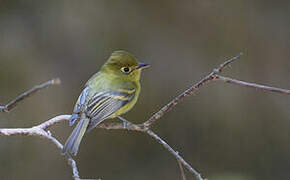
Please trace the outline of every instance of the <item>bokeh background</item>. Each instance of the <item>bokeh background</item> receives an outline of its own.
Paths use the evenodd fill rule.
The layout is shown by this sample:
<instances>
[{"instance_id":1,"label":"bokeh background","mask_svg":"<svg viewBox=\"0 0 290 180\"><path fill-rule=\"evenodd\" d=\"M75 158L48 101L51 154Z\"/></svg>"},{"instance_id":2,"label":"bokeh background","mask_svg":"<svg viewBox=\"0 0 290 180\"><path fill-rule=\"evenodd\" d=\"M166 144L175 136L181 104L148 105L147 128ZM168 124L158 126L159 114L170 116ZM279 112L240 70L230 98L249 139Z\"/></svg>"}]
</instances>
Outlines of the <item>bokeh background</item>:
<instances>
[{"instance_id":1,"label":"bokeh background","mask_svg":"<svg viewBox=\"0 0 290 180\"><path fill-rule=\"evenodd\" d=\"M26 0L5 1L0 0L0 102L4 104L26 89L55 77L61 77L62 86L51 87L30 98L9 113L0 113L0 127L30 127L60 114L70 114L74 104L86 80L100 68L112 51L122 49L133 53L141 61L153 65L142 74L143 89L139 101L133 110L124 116L129 120L138 123L143 122L170 100L197 81L226 59L244 51L244 56L225 71L224 75L243 80L290 89L290 1L244 0L179 0L140 1L126 0L120 1L100 0L74 1L52 0L48 1ZM153 129L171 145L195 168L210 180L258 180L289 179L290 175L290 97L221 83L211 83L177 106L156 123ZM97 129L85 136L76 160L82 178L101 178L107 180L138 180L181 179L179 169L175 159L161 146L149 137L141 133L122 131L109 131ZM0 179L8 180L55 179L70 180L72 172L57 148L48 141L37 137L0 137ZM51 130L63 143L73 129L66 123L55 125ZM187 172L188 180L195 178Z\"/></svg>"}]
</instances>

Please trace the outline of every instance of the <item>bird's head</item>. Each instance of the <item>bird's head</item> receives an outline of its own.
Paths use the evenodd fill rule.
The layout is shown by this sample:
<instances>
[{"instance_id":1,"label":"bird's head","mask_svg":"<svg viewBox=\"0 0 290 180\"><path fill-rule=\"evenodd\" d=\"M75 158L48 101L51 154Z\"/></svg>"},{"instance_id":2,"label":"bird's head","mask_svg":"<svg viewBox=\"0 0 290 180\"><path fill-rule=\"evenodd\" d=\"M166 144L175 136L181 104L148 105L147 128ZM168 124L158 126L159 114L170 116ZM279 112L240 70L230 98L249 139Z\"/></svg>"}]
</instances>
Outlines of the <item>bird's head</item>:
<instances>
[{"instance_id":1,"label":"bird's head","mask_svg":"<svg viewBox=\"0 0 290 180\"><path fill-rule=\"evenodd\" d=\"M141 63L139 63L135 57L129 53L125 51L120 50L112 53L107 62L103 65L102 70L103 72L123 78L135 81L136 81L140 80L141 70L146 68L149 67L149 64Z\"/></svg>"}]
</instances>

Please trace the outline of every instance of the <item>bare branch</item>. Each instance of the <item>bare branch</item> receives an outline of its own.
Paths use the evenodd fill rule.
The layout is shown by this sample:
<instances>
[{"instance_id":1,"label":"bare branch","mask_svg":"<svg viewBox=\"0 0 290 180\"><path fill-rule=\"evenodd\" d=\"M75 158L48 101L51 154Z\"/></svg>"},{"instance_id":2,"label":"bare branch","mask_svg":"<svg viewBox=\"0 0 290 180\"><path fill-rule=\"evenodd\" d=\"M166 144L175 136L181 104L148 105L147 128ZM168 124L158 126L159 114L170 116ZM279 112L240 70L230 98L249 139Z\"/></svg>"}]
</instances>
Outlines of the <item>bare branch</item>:
<instances>
[{"instance_id":1,"label":"bare branch","mask_svg":"<svg viewBox=\"0 0 290 180\"><path fill-rule=\"evenodd\" d=\"M231 63L240 58L243 54L241 52L240 54L228 60L223 63L217 68L213 70L210 74L206 76L201 80L197 83L195 84L191 87L175 98L162 108L147 120L144 124L147 127L151 126L151 125L159 119L166 113L172 109L176 105L184 100L184 98L189 96L198 89L202 86L211 81L214 79L216 74L221 72Z\"/></svg>"},{"instance_id":2,"label":"bare branch","mask_svg":"<svg viewBox=\"0 0 290 180\"><path fill-rule=\"evenodd\" d=\"M16 135L31 136L40 136L45 138L51 141L52 142L61 150L63 146L55 137L53 137L49 131L46 131L47 128L63 121L67 121L69 120L71 115L59 115L38 125L31 128L12 128L0 129L0 136L12 136ZM137 131L145 133L152 137L172 154L192 173L196 176L198 180L202 180L202 179L199 173L190 166L181 156L162 139L156 134L151 130L147 128L142 124L138 125L130 123L129 123L127 127L124 127L122 123L103 123L96 127L99 128L110 130L114 130L119 129L124 130ZM67 161L71 167L73 171L73 176L75 180L79 180L79 174L76 163L70 155L66 154L65 155Z\"/></svg>"},{"instance_id":3,"label":"bare branch","mask_svg":"<svg viewBox=\"0 0 290 180\"><path fill-rule=\"evenodd\" d=\"M239 59L243 54L241 51L240 54L232 58L227 60L223 63L216 69L214 70L215 74L217 73L221 73L224 69L225 68L233 62Z\"/></svg>"},{"instance_id":4,"label":"bare branch","mask_svg":"<svg viewBox=\"0 0 290 180\"><path fill-rule=\"evenodd\" d=\"M57 116L48 120L44 122L39 125L38 124L39 128L40 128L45 130L51 126L55 124L59 123L63 121L66 121L70 119L71 115L61 115Z\"/></svg>"},{"instance_id":5,"label":"bare branch","mask_svg":"<svg viewBox=\"0 0 290 180\"><path fill-rule=\"evenodd\" d=\"M262 85L254 83L247 82L234 79L233 79L226 77L218 75L216 75L216 78L214 80L220 81L228 83L233 84L250 88L254 88L260 90L268 91L278 93L289 95L290 95L290 90L278 88L273 87L269 86Z\"/></svg>"},{"instance_id":6,"label":"bare branch","mask_svg":"<svg viewBox=\"0 0 290 180\"><path fill-rule=\"evenodd\" d=\"M101 128L109 130L123 129L126 130L143 132L152 137L153 138L166 149L181 163L193 174L195 175L195 176L198 180L202 180L202 178L200 174L193 168L180 156L178 152L173 149L168 143L161 138L155 133L143 124L138 125L130 123L125 127L124 127L122 123L103 123L96 127L98 128Z\"/></svg>"},{"instance_id":7,"label":"bare branch","mask_svg":"<svg viewBox=\"0 0 290 180\"><path fill-rule=\"evenodd\" d=\"M69 115L59 115L61 116L57 116L41 124L30 128L12 128L0 129L0 136L13 136L17 135L28 136L37 136L42 137L49 140L54 144L55 144L58 149L62 150L63 146L56 138L52 136L52 134L48 131L46 131L46 128L55 124L56 123L66 120L71 116ZM68 163L71 167L73 172L73 176L74 180L80 180L79 174L76 162L74 160L70 155L66 154L65 157L66 158Z\"/></svg>"},{"instance_id":8,"label":"bare branch","mask_svg":"<svg viewBox=\"0 0 290 180\"><path fill-rule=\"evenodd\" d=\"M174 156L178 159L178 161L182 163L191 173L195 175L195 176L198 180L202 180L202 179L201 175L186 162L179 154L179 153L174 150L163 140L156 134L152 131L150 130L146 130L147 134L154 138L156 140L161 144Z\"/></svg>"},{"instance_id":9,"label":"bare branch","mask_svg":"<svg viewBox=\"0 0 290 180\"><path fill-rule=\"evenodd\" d=\"M3 106L0 106L0 112L8 112L13 108L20 102L27 98L28 97L45 88L52 85L57 85L61 83L60 79L58 78L54 79L53 79L39 85L37 85L21 94L7 104Z\"/></svg>"}]
</instances>

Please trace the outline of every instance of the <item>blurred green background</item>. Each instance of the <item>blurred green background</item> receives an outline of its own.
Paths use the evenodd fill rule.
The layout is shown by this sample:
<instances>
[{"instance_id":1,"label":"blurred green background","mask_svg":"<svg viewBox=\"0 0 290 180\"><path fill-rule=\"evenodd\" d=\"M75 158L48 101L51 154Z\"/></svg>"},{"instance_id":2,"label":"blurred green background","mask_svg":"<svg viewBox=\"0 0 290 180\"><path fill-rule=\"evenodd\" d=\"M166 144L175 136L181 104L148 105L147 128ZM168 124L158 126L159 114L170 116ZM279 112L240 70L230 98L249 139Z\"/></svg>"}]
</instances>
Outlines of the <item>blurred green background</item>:
<instances>
[{"instance_id":1,"label":"blurred green background","mask_svg":"<svg viewBox=\"0 0 290 180\"><path fill-rule=\"evenodd\" d=\"M242 51L246 54L223 73L225 75L239 79L290 89L290 1L235 0L201 0L117 1L107 0L65 1L59 0L41 1L21 0L7 1L0 0L0 102L4 104L25 90L37 84L55 77L61 77L62 86L51 87L28 99L11 112L0 114L0 127L30 127L60 114L70 114L74 104L86 80L100 68L112 51L122 49L131 52L142 62L153 65L143 73L142 81L143 89L139 100L134 109L125 115L128 120L138 123L143 122L170 100L197 81L226 59ZM153 129L171 145L195 168L210 180L256 180L289 179L290 157L290 97L221 83L211 83L177 106L156 123ZM142 133L123 131L109 131L97 129L85 136L76 160L82 178L101 178L107 180L138 180L181 179L179 169L175 159L157 143ZM70 180L72 173L66 162L54 145L46 140L36 137L0 137L0 169L1 179L7 180L22 179L55 179ZM66 123L55 125L51 130L63 143L73 129ZM188 179L193 180L193 176L186 172Z\"/></svg>"}]
</instances>

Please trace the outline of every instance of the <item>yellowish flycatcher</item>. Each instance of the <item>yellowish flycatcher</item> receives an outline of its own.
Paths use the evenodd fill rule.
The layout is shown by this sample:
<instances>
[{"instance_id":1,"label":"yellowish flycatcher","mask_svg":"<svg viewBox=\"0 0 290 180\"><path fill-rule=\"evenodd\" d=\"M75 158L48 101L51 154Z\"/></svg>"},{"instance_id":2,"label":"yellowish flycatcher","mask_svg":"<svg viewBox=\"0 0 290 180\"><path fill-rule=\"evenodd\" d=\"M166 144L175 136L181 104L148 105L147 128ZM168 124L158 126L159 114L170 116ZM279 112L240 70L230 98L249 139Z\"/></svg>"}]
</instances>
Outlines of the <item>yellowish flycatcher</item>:
<instances>
[{"instance_id":1,"label":"yellowish flycatcher","mask_svg":"<svg viewBox=\"0 0 290 180\"><path fill-rule=\"evenodd\" d=\"M92 130L95 127L106 119L115 118L129 111L135 104L138 98L140 91L140 77L142 69L149 67L148 64L139 63L134 56L127 52L123 51L114 51L107 61L102 67L100 71L91 77L86 84L84 89L80 95L77 101L70 119L70 127L79 119L79 122L66 142L62 151L64 153L69 152L76 156L79 146L85 132Z\"/></svg>"}]
</instances>

